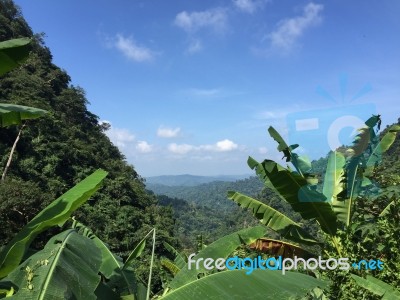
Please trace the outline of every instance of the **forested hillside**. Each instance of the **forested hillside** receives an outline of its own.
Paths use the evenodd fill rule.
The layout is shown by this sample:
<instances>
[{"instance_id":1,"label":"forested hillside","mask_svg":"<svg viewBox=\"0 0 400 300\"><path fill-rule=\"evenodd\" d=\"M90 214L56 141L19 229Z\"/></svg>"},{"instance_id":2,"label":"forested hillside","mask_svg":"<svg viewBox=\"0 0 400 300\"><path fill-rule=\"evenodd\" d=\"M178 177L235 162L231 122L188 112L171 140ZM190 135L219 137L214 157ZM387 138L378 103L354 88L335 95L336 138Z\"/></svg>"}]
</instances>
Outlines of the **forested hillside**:
<instances>
[{"instance_id":1,"label":"forested hillside","mask_svg":"<svg viewBox=\"0 0 400 300\"><path fill-rule=\"evenodd\" d=\"M250 177L249 175L232 175L210 176L200 176L194 175L185 174L181 175L167 175L147 177L145 179L147 185L151 185L158 184L169 186L196 186L202 184L209 183L215 181L225 181L232 182Z\"/></svg>"},{"instance_id":2,"label":"forested hillside","mask_svg":"<svg viewBox=\"0 0 400 300\"><path fill-rule=\"evenodd\" d=\"M99 118L87 109L88 101L82 88L71 85L68 73L53 64L51 52L45 45L41 34L34 34L13 2L8 0L0 0L0 41L23 37L32 38L30 55L22 66L0 77L0 102L30 106L48 110L49 114L39 119L26 122L4 182L0 183L0 246L5 244L30 220L44 207L95 170L101 168L109 172L101 188L92 199L75 213L76 218L88 226L119 255L125 257L152 227L156 227L158 238L156 250L160 254L163 250L161 241L167 241L173 245L177 245L176 239L172 237L174 222L171 208L158 205L156 197L146 192L143 180L133 167L127 163L124 157L104 133L107 128L99 124ZM3 171L12 146L21 127L11 126L0 130L1 173ZM48 240L46 235L37 239L36 247L42 246Z\"/></svg>"},{"instance_id":3,"label":"forested hillside","mask_svg":"<svg viewBox=\"0 0 400 300\"><path fill-rule=\"evenodd\" d=\"M195 186L170 186L155 184L147 184L148 188L158 195L159 203L166 206L171 206L174 211L176 220L175 227L175 236L178 237L184 247L193 251L195 248L196 240L192 238L201 235L206 243L210 243L223 236L251 225L256 225L257 221L252 217L250 213L241 209L235 204L227 199L227 192L230 190L237 190L251 195L255 197L260 197L263 186L262 182L256 177L246 179L233 182L216 181Z\"/></svg>"},{"instance_id":4,"label":"forested hillside","mask_svg":"<svg viewBox=\"0 0 400 300\"><path fill-rule=\"evenodd\" d=\"M224 209L233 207L232 203L226 200L227 191L232 190L237 190L243 193L246 193L254 196L261 192L263 185L261 181L255 176L249 178L233 182L221 181L215 181L194 186L170 186L158 184L146 184L147 188L151 190L156 194L161 195L165 195L174 198L179 198L190 202L194 202L200 205L218 208L224 208Z\"/></svg>"},{"instance_id":5,"label":"forested hillside","mask_svg":"<svg viewBox=\"0 0 400 300\"><path fill-rule=\"evenodd\" d=\"M149 184L146 186L158 195L159 203L166 206L171 206L174 211L176 220L175 227L175 235L182 243L185 248L193 251L196 247L196 240L190 237L202 236L203 240L207 243L213 242L221 237L249 226L256 226L258 222L249 211L243 210L236 204L227 198L228 191L237 191L250 196L284 213L297 221L301 220L300 216L291 209L289 204L283 201L274 193L270 189L266 188L258 177L253 176L249 178L232 182L216 181L195 186L169 186L157 184ZM316 233L316 227L306 222L306 226L309 232ZM269 235L274 236L272 232Z\"/></svg>"}]
</instances>

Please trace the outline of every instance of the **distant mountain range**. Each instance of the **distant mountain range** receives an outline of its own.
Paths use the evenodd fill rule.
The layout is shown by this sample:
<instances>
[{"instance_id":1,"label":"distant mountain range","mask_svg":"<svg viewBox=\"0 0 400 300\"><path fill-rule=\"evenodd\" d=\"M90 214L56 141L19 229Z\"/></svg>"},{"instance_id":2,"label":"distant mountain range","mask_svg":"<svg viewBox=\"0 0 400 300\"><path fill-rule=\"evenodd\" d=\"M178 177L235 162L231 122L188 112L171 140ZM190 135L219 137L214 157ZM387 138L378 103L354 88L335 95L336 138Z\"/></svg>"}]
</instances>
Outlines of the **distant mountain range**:
<instances>
[{"instance_id":1,"label":"distant mountain range","mask_svg":"<svg viewBox=\"0 0 400 300\"><path fill-rule=\"evenodd\" d=\"M194 175L185 174L181 175L165 175L159 176L145 177L146 184L151 185L179 186L195 186L215 181L232 182L248 178L253 175L249 174L241 175L231 175L209 176L202 176Z\"/></svg>"}]
</instances>

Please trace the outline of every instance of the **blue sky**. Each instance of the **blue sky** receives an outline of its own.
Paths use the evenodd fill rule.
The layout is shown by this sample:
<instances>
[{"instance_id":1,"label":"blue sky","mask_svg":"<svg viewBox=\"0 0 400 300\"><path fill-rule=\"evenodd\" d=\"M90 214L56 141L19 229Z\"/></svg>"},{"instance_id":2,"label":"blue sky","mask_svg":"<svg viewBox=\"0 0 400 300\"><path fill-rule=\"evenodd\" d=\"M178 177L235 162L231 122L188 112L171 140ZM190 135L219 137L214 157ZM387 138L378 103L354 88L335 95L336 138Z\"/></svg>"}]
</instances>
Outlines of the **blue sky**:
<instances>
[{"instance_id":1,"label":"blue sky","mask_svg":"<svg viewBox=\"0 0 400 300\"><path fill-rule=\"evenodd\" d=\"M66 70L72 78L72 83L85 89L90 104L89 109L103 120L111 123L111 129L107 134L142 176L169 174L184 174L211 175L252 173L246 163L248 154L260 160L265 158L280 159L275 143L268 135L267 128L272 125L292 143L300 143L299 153L309 153L313 159L325 154L334 143L343 142L361 120L373 113L381 113L384 125L394 123L400 115L400 1L293 1L283 0L157 1L153 0L141 1L16 0L34 32L44 32L46 45L51 49L55 64Z\"/></svg>"}]
</instances>

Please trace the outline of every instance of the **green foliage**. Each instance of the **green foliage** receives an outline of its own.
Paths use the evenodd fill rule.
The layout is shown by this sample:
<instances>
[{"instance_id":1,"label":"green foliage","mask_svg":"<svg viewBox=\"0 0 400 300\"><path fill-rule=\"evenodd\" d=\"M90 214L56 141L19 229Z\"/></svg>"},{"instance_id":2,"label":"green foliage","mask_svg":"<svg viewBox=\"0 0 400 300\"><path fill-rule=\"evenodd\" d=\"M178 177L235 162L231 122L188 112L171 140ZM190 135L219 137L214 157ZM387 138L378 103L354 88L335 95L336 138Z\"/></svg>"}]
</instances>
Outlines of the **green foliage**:
<instances>
[{"instance_id":1,"label":"green foliage","mask_svg":"<svg viewBox=\"0 0 400 300\"><path fill-rule=\"evenodd\" d=\"M106 128L99 123L99 118L87 109L88 101L82 88L70 85L70 76L63 70L53 64L51 52L44 44L42 35L34 35L17 8L11 0L0 0L0 41L24 37L31 39L29 57L20 67L10 71L0 77L0 101L9 105L19 105L39 108L49 112L40 118L29 121L15 148L13 162L9 168L4 186L14 181L21 182L21 191L14 185L15 192L7 194L7 208L12 209L0 216L0 228L9 229L1 232L8 237L0 240L0 247L8 242L15 232L22 228L46 203L50 199L56 199L77 183L100 167L110 173L104 181L104 188L74 213L76 217L91 228L110 248L113 252L125 258L145 234L154 226L157 230L159 239L156 243L156 252L158 256L163 255L162 241L166 241L177 247L178 239L172 236L174 228L174 218L172 209L158 205L156 197L146 192L144 182L132 166L127 163L117 147L112 144L105 133ZM11 126L0 130L0 165L4 167L18 132L17 128ZM41 193L35 201L23 198L25 186L34 186L33 192ZM49 237L42 234L35 239L35 248L45 245ZM158 281L152 281L156 289L160 289L162 284ZM148 270L138 266L143 276L147 276ZM143 255L146 259L150 254L147 249ZM5 194L0 194L0 199L5 199ZM20 205L26 200L26 208ZM153 278L158 278L158 274L154 274ZM1 187L0 192L7 192ZM0 209L5 208L1 203Z\"/></svg>"},{"instance_id":2,"label":"green foliage","mask_svg":"<svg viewBox=\"0 0 400 300\"><path fill-rule=\"evenodd\" d=\"M10 242L0 253L0 278L4 277L14 269L20 262L33 239L40 233L55 225L63 225L66 220L70 217L71 213L84 203L99 187L101 182L108 173L102 170L98 170L54 201L50 204L31 220Z\"/></svg>"},{"instance_id":3,"label":"green foliage","mask_svg":"<svg viewBox=\"0 0 400 300\"><path fill-rule=\"evenodd\" d=\"M265 160L261 163L259 163L250 157L247 162L252 169L256 169L256 173L264 180L273 185L274 189L289 203L296 212L299 212L304 219L316 219L321 227L323 231L331 235L335 234L337 228L336 217L331 205L331 204L325 201L326 199L324 195L309 187L306 178L298 173L289 170L270 160Z\"/></svg>"},{"instance_id":4,"label":"green foliage","mask_svg":"<svg viewBox=\"0 0 400 300\"><path fill-rule=\"evenodd\" d=\"M99 270L107 281L107 284L101 284L98 289L99 295L107 291L107 295L113 295L113 297L117 297L117 295L133 295L138 299L144 299L142 294L146 292L146 287L138 281L137 277L130 265L133 259L127 260L124 264L122 258L112 253L108 247L87 227L74 219L71 227L77 229L80 234L92 240L101 253L102 258ZM145 239L148 235L135 247L135 249L131 252L135 254L128 256L132 257L135 256L135 258L139 257L142 252L137 249L144 249L139 245L143 245Z\"/></svg>"},{"instance_id":5,"label":"green foliage","mask_svg":"<svg viewBox=\"0 0 400 300\"><path fill-rule=\"evenodd\" d=\"M363 276L370 275L389 284L394 287L400 286L400 252L397 250L400 249L400 216L399 193L384 193L372 199L363 198L359 198L353 219L353 225L344 231L339 231L338 237L341 243L344 256L356 261L363 259L380 259L384 264L383 270L377 271L357 271L358 276ZM328 274L332 279L332 285L329 291L331 298L341 298L345 299L351 297L354 299L376 299L376 296L358 287L351 278L349 273L335 270ZM384 214L381 213L389 201L391 204ZM327 247L331 256L334 256L335 250ZM367 292L368 296L364 296Z\"/></svg>"},{"instance_id":6,"label":"green foliage","mask_svg":"<svg viewBox=\"0 0 400 300\"><path fill-rule=\"evenodd\" d=\"M185 254L181 253L178 251L172 246L166 242L163 242L164 246L169 252L169 253L173 255L174 259L174 264L180 269L184 268L185 267L187 262L187 258Z\"/></svg>"},{"instance_id":7,"label":"green foliage","mask_svg":"<svg viewBox=\"0 0 400 300\"><path fill-rule=\"evenodd\" d=\"M96 246L93 241L78 234L75 230L71 229L59 234L50 239L44 249L31 256L9 274L7 280L11 281L17 286L16 293L17 298L22 299L86 299L96 299L94 292L100 281L100 277L98 274L102 258L100 250Z\"/></svg>"},{"instance_id":8,"label":"green foliage","mask_svg":"<svg viewBox=\"0 0 400 300\"><path fill-rule=\"evenodd\" d=\"M48 112L41 109L30 107L12 104L0 103L0 127L4 127L10 125L21 124L23 120L35 119L44 115Z\"/></svg>"},{"instance_id":9,"label":"green foliage","mask_svg":"<svg viewBox=\"0 0 400 300\"><path fill-rule=\"evenodd\" d=\"M374 294L381 297L380 299L386 300L399 299L400 299L400 291L396 290L391 286L380 280L373 277L374 276L369 276L365 279L356 275L352 274L351 273L351 277L356 281L358 285L368 290Z\"/></svg>"},{"instance_id":10,"label":"green foliage","mask_svg":"<svg viewBox=\"0 0 400 300\"><path fill-rule=\"evenodd\" d=\"M346 204L346 202L341 199L339 201L340 195L345 189L344 184L345 177L344 176L345 158L342 153L334 151L329 154L327 165L325 172L325 176L323 186L323 193L328 200L332 203L333 209L336 214L339 221L346 223L349 212L349 208Z\"/></svg>"},{"instance_id":11,"label":"green foliage","mask_svg":"<svg viewBox=\"0 0 400 300\"><path fill-rule=\"evenodd\" d=\"M2 224L0 235L0 240L5 244L11 240L21 229L25 225L47 205L53 200L35 184L29 181L24 181L20 179L13 178L9 178L0 185L0 224ZM14 201L14 199L20 199L20 201Z\"/></svg>"},{"instance_id":12,"label":"green foliage","mask_svg":"<svg viewBox=\"0 0 400 300\"><path fill-rule=\"evenodd\" d=\"M280 271L276 271L254 270L250 276L241 270L232 270L234 271L219 272L188 283L162 297L163 300L174 299L202 299L264 299L289 299L306 295L308 291L318 286L323 287L325 286L324 282L313 277L294 272L287 272L285 275L285 280L282 280L282 275Z\"/></svg>"},{"instance_id":13,"label":"green foliage","mask_svg":"<svg viewBox=\"0 0 400 300\"><path fill-rule=\"evenodd\" d=\"M398 189L392 186L379 190L372 182L380 179L386 181L381 169L377 167L385 154L396 141L396 135L400 128L398 125L391 126L380 137L376 135L374 128L380 126L380 116L374 116L365 122L365 127L361 128L351 147L338 149L338 151L330 153L325 165L323 160L310 165L325 174L323 184L317 182L318 174L312 174L313 169L304 159L300 159L293 151L298 145L288 146L283 139L273 128L269 129L270 134L278 143L278 150L282 151L287 161L292 163L295 169L285 168L268 159L260 163L250 157L248 163L265 182L265 185L275 192L306 220L316 220L326 234L326 240L323 253L329 257L347 257L356 261L363 259L380 259L385 261L385 269L372 275L392 286L399 286L398 282L400 266L399 245L400 236L398 236L400 220L398 201ZM355 286L348 272L337 270L323 272L322 276L328 276L333 279L328 295L333 299L360 299L364 292ZM253 214L264 223L268 224L268 220L273 220L268 213L269 218L264 219L265 211L271 213L275 211L250 198L245 196L240 198L239 204L253 209ZM286 244L281 241L267 239L266 252L270 254L275 246L279 251L284 251ZM263 248L261 238L253 248ZM399 184L400 180L392 180L391 185ZM383 164L390 167L399 163L391 160L393 165ZM365 299L374 299L369 293ZM228 197L232 199L235 194L229 193ZM365 275L365 271L359 271L361 275Z\"/></svg>"},{"instance_id":14,"label":"green foliage","mask_svg":"<svg viewBox=\"0 0 400 300\"><path fill-rule=\"evenodd\" d=\"M260 220L260 222L273 230L277 232L284 238L297 242L305 244L309 244L313 245L319 243L307 232L298 224L283 214L269 206L261 202L237 192L228 192L228 198L239 204L242 208L246 208L250 209L255 217Z\"/></svg>"},{"instance_id":15,"label":"green foliage","mask_svg":"<svg viewBox=\"0 0 400 300\"><path fill-rule=\"evenodd\" d=\"M148 187L158 194L157 198L160 204L164 206L170 206L173 210L176 221L174 227L174 234L181 242L187 253L196 251L196 244L195 237L201 235L205 243L210 243L221 237L244 228L257 225L257 221L255 221L251 214L238 208L234 203L225 200L227 191L234 189L258 198L262 190L263 186L259 179L255 177L251 177L244 180L239 180L235 182L213 182L196 186L163 186L150 184Z\"/></svg>"},{"instance_id":16,"label":"green foliage","mask_svg":"<svg viewBox=\"0 0 400 300\"><path fill-rule=\"evenodd\" d=\"M238 247L243 244L249 244L253 242L257 239L263 236L266 232L264 227L260 226L246 229L244 229L226 236L219 239L202 250L195 256L194 255L193 260L196 260L200 258L210 258L214 259L221 258L226 258ZM174 278L169 285L172 289L176 289L194 280L196 280L199 273L207 273L208 271L202 265L199 269L191 268L192 269L186 268L182 269Z\"/></svg>"},{"instance_id":17,"label":"green foliage","mask_svg":"<svg viewBox=\"0 0 400 300\"><path fill-rule=\"evenodd\" d=\"M27 59L30 49L30 38L21 38L19 39L14 39L0 42L0 76L9 71L15 68Z\"/></svg>"}]
</instances>

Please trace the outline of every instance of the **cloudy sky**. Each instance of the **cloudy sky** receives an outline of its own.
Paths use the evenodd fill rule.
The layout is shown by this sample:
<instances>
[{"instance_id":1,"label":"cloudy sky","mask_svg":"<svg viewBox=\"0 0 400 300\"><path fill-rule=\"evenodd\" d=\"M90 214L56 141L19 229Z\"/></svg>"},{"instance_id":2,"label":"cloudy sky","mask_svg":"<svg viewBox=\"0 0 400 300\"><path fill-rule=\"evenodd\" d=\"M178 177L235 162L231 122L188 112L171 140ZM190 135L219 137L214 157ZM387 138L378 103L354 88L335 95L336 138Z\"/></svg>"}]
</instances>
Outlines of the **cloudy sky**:
<instances>
[{"instance_id":1,"label":"cloudy sky","mask_svg":"<svg viewBox=\"0 0 400 300\"><path fill-rule=\"evenodd\" d=\"M246 163L247 157L279 159L275 144L266 131L269 126L273 126L292 143L301 143L298 151L316 158L324 154L329 148L346 142L347 137L361 121L376 112L382 115L384 125L395 122L400 115L400 1L348 1L230 0L204 1L172 0L167 1L105 0L88 1L74 0L16 0L34 32L44 32L46 44L52 51L54 62L70 74L73 84L85 88L90 104L89 109L111 125L108 135L142 176L169 174L190 174L207 175L252 173Z\"/></svg>"}]
</instances>

